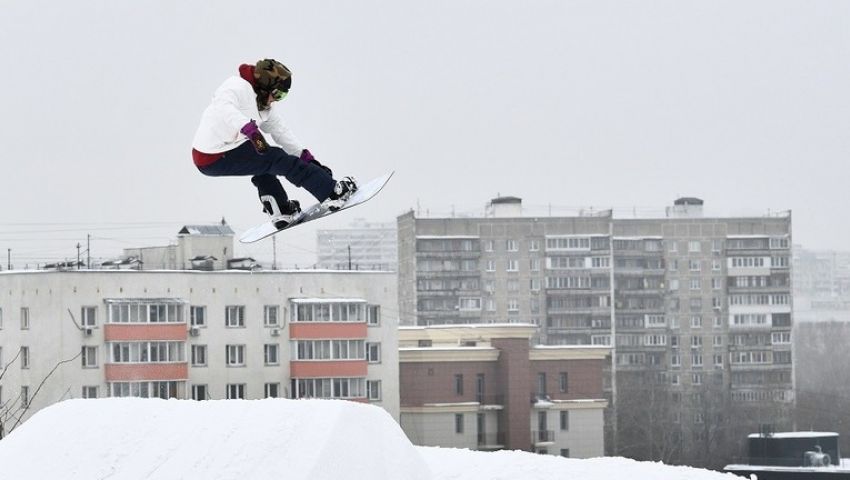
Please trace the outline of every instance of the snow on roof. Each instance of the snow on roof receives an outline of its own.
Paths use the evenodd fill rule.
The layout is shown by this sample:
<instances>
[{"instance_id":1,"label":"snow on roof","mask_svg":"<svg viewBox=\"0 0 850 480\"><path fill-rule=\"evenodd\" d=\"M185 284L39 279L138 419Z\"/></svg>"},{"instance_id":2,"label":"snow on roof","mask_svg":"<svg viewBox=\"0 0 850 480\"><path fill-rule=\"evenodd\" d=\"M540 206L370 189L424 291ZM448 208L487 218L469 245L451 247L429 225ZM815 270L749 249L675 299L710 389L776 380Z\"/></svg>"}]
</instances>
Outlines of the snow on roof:
<instances>
[{"instance_id":1,"label":"snow on roof","mask_svg":"<svg viewBox=\"0 0 850 480\"><path fill-rule=\"evenodd\" d=\"M500 479L547 480L562 478L605 480L617 477L662 480L733 480L739 477L700 469L618 458L571 459L518 451L483 452L460 449L412 446L396 422L380 407L338 400L221 400L205 401L110 398L65 401L41 410L0 442L0 463L3 478L19 480L88 480L98 478L129 480L200 479L233 480L320 480L345 478L379 480L449 480L453 479L484 480Z\"/></svg>"},{"instance_id":2,"label":"snow on roof","mask_svg":"<svg viewBox=\"0 0 850 480\"><path fill-rule=\"evenodd\" d=\"M234 231L226 224L214 224L212 225L187 225L181 228L177 235L234 235Z\"/></svg>"},{"instance_id":3,"label":"snow on roof","mask_svg":"<svg viewBox=\"0 0 850 480\"><path fill-rule=\"evenodd\" d=\"M780 439L795 438L810 438L833 437L837 437L839 433L833 432L825 432L803 431L799 431L797 432L776 432L766 436L760 433L756 433L748 435L748 438L776 438Z\"/></svg>"},{"instance_id":4,"label":"snow on roof","mask_svg":"<svg viewBox=\"0 0 850 480\"><path fill-rule=\"evenodd\" d=\"M305 303L366 303L367 301L361 298L292 298L291 302L296 304Z\"/></svg>"},{"instance_id":5,"label":"snow on roof","mask_svg":"<svg viewBox=\"0 0 850 480\"><path fill-rule=\"evenodd\" d=\"M288 400L282 399L201 401L122 398L65 401L41 410L0 442L0 462L3 478L19 480L86 480L103 478L133 480L179 479L256 480L263 479L314 480L350 478L427 480L431 478L427 466L391 416L380 408L359 403L334 400Z\"/></svg>"}]
</instances>

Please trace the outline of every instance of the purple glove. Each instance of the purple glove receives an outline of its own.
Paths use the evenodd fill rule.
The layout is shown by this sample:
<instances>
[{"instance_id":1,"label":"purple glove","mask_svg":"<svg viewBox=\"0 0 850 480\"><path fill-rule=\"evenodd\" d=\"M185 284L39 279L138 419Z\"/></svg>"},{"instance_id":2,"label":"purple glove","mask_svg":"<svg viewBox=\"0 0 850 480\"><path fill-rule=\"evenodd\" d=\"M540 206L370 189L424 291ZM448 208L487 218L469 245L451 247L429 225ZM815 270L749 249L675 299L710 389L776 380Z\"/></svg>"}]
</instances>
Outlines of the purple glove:
<instances>
[{"instance_id":1,"label":"purple glove","mask_svg":"<svg viewBox=\"0 0 850 480\"><path fill-rule=\"evenodd\" d=\"M318 162L313 156L311 152L307 149L303 149L300 158L303 162L307 163L311 163L323 169L329 176L334 177L331 169Z\"/></svg>"},{"instance_id":2,"label":"purple glove","mask_svg":"<svg viewBox=\"0 0 850 480\"><path fill-rule=\"evenodd\" d=\"M259 154L263 154L267 152L269 148L269 145L266 141L256 124L254 120L251 120L241 128L240 132L250 139L255 149Z\"/></svg>"}]
</instances>

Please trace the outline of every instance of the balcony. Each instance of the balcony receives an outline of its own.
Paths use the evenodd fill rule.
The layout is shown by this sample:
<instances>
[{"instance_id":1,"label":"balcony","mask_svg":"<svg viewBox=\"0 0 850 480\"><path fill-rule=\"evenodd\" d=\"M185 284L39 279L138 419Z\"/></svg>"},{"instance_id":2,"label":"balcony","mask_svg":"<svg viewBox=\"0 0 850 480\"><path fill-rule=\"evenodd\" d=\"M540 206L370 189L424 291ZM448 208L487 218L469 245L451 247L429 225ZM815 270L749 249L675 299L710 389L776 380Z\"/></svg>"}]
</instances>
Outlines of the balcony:
<instances>
[{"instance_id":1,"label":"balcony","mask_svg":"<svg viewBox=\"0 0 850 480\"><path fill-rule=\"evenodd\" d=\"M504 448L505 444L505 432L499 432L491 433L485 432L479 432L477 435L477 445L479 450L496 450Z\"/></svg>"},{"instance_id":2,"label":"balcony","mask_svg":"<svg viewBox=\"0 0 850 480\"><path fill-rule=\"evenodd\" d=\"M536 447L548 446L554 444L554 430L533 430L532 433L532 438L533 446Z\"/></svg>"},{"instance_id":3,"label":"balcony","mask_svg":"<svg viewBox=\"0 0 850 480\"><path fill-rule=\"evenodd\" d=\"M476 401L479 403L481 408L492 406L500 406L500 407L504 405L504 395L485 395L478 394L476 397Z\"/></svg>"}]
</instances>

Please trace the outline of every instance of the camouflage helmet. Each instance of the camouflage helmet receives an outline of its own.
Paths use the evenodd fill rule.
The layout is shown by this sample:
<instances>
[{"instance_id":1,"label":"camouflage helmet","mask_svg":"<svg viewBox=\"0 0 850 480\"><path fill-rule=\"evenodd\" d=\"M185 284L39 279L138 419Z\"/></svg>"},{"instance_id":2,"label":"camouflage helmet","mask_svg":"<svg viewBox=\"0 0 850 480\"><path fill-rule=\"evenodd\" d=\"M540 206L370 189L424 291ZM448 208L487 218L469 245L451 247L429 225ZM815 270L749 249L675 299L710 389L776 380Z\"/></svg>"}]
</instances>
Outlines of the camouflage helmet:
<instances>
[{"instance_id":1,"label":"camouflage helmet","mask_svg":"<svg viewBox=\"0 0 850 480\"><path fill-rule=\"evenodd\" d=\"M275 89L288 92L291 86L291 71L281 63L273 59L263 59L256 63L254 74L255 83L258 90L271 93Z\"/></svg>"}]
</instances>

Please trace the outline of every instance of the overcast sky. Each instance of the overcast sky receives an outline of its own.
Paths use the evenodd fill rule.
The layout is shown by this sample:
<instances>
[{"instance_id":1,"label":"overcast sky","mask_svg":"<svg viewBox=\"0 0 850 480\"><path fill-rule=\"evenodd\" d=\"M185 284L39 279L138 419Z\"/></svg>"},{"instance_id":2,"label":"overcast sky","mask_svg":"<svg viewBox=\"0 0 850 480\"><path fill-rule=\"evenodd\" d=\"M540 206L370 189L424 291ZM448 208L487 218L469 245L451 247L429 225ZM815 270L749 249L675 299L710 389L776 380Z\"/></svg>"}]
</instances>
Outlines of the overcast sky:
<instances>
[{"instance_id":1,"label":"overcast sky","mask_svg":"<svg viewBox=\"0 0 850 480\"><path fill-rule=\"evenodd\" d=\"M205 178L193 167L189 152L197 123L215 88L241 64L271 56L294 71L292 92L278 107L299 139L336 172L367 180L394 168L397 175L378 198L356 209L277 236L278 262L285 265L312 262L316 228L341 228L357 217L388 222L412 207L435 213L478 210L496 194L520 196L527 205L583 206L662 209L680 195L704 198L707 212L732 215L793 210L794 241L810 248L850 249L850 216L847 209L850 145L850 1L602 1L433 0L429 1L221 1L7 0L0 4L0 83L1 129L0 246L4 268L9 247L15 264L74 256L76 243L92 233L92 255L109 257L125 247L167 244L182 225L225 219L239 232L264 220L249 178ZM272 249L269 241L236 251L264 258ZM309 201L305 191L293 196Z\"/></svg>"}]
</instances>

